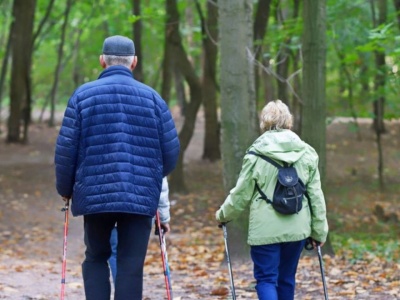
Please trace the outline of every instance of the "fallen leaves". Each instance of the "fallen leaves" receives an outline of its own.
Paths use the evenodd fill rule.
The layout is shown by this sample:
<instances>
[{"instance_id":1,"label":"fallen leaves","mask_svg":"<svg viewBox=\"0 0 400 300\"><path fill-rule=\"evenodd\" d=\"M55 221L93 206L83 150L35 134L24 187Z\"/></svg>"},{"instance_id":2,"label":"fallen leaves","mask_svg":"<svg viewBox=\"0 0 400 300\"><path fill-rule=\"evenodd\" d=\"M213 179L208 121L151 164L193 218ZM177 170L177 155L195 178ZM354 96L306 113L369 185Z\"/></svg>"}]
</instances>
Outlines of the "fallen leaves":
<instances>
[{"instance_id":1,"label":"fallen leaves","mask_svg":"<svg viewBox=\"0 0 400 300\"><path fill-rule=\"evenodd\" d=\"M227 287L219 287L215 289L213 289L210 294L210 295L217 296L224 296L228 295L230 291L229 290Z\"/></svg>"},{"instance_id":2,"label":"fallen leaves","mask_svg":"<svg viewBox=\"0 0 400 300\"><path fill-rule=\"evenodd\" d=\"M388 263L385 259L369 255L364 259L351 262L343 257L351 257L348 252L343 251L338 253L335 257L329 257L325 256L325 269L328 288L328 293L331 299L394 299L400 294L400 285L399 280L400 273L399 264L395 263ZM305 293L323 296L322 281L317 259L316 257L303 257L300 261L297 276L297 289L299 294Z\"/></svg>"},{"instance_id":3,"label":"fallen leaves","mask_svg":"<svg viewBox=\"0 0 400 300\"><path fill-rule=\"evenodd\" d=\"M29 165L19 159L20 165L3 164L0 179L0 203L2 208L0 215L0 299L36 299L50 300L59 298L62 244L63 215L58 211L62 204L54 192L53 166L47 162L52 156L46 152L23 148L27 160L37 162L42 155L44 163ZM215 166L204 162L192 162L186 170L190 193L185 195L171 195L171 224L172 232L166 236L174 300L204 299L211 300L231 299L230 283L227 265L224 259L224 248L222 232L216 225L213 214L224 198L221 179ZM400 254L398 242L380 241L368 247L360 247L355 239L338 249L335 257L324 256L329 299L360 299L397 300L400 294ZM81 265L84 254L81 218L71 218L68 243L66 287L67 300L84 299ZM372 208L366 203L360 207L361 199L380 198L368 190L350 189L358 197L349 197L354 205L351 209L344 209L343 202L331 201L334 205L328 210L337 212L336 226L340 225L349 233L357 225L368 233L369 226L377 226L377 219L370 213ZM152 235L146 259L144 282L144 300L166 300L165 286L158 239ZM296 299L307 300L323 299L323 286L317 257L304 256L300 261L297 274ZM237 299L257 299L251 263L239 264L232 261ZM16 154L21 149L13 148ZM339 151L341 146L333 150Z\"/></svg>"}]
</instances>

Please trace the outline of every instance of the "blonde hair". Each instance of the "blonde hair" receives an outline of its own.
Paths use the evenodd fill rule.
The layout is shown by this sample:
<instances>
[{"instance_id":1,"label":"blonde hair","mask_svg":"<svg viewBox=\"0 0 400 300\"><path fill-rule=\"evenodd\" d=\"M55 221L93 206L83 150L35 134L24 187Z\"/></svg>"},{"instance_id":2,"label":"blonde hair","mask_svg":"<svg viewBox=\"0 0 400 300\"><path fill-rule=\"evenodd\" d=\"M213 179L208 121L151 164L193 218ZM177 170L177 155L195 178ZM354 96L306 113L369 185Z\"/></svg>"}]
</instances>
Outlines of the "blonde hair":
<instances>
[{"instance_id":1,"label":"blonde hair","mask_svg":"<svg viewBox=\"0 0 400 300\"><path fill-rule=\"evenodd\" d=\"M276 100L268 103L262 110L260 118L261 120L260 124L260 128L263 132L271 130L287 129L291 129L293 122L293 117L290 112L288 106L280 100Z\"/></svg>"}]
</instances>

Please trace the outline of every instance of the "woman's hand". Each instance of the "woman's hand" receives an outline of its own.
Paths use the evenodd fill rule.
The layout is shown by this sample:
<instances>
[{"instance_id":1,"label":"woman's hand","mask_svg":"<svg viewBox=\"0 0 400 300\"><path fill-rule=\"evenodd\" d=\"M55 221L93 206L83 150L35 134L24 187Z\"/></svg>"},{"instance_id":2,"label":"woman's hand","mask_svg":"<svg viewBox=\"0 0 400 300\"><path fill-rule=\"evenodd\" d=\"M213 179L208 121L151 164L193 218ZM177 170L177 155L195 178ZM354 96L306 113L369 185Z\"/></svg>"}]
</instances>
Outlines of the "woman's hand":
<instances>
[{"instance_id":1,"label":"woman's hand","mask_svg":"<svg viewBox=\"0 0 400 300\"><path fill-rule=\"evenodd\" d=\"M161 223L161 227L164 233L164 234L170 231L170 227L169 223Z\"/></svg>"}]
</instances>

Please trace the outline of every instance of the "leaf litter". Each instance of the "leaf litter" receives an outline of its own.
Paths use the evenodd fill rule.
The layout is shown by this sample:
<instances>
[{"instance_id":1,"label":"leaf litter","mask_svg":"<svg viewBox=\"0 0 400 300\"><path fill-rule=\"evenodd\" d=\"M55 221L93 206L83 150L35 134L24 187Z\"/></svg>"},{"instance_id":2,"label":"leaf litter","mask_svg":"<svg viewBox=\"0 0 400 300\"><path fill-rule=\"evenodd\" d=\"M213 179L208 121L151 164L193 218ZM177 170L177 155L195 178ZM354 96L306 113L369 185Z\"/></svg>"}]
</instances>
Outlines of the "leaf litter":
<instances>
[{"instance_id":1,"label":"leaf litter","mask_svg":"<svg viewBox=\"0 0 400 300\"><path fill-rule=\"evenodd\" d=\"M63 215L60 211L62 203L54 190L53 166L49 158L52 154L52 146L56 132L43 128L32 133L32 143L26 147L4 146L6 151L0 151L0 161L2 172L0 179L0 204L2 208L0 215L0 299L33 299L38 300L57 299L59 296L61 273L63 221ZM181 195L171 195L172 232L167 236L167 245L174 296L174 300L195 299L230 299L230 284L228 271L224 256L223 236L214 219L214 213L224 198L222 184L218 171L220 166L202 162L192 162L188 167L187 180L192 193ZM324 255L326 277L330 299L399 299L400 291L400 261L366 252L362 257L353 253L352 249L338 249L334 257ZM71 218L68 238L66 299L75 300L84 299L81 266L84 250L82 239L82 218ZM158 239L152 235L149 244L148 253L145 264L144 289L144 299L150 300L166 299L163 274ZM323 289L317 255L303 255L300 261L297 276L296 299L323 299ZM251 261L241 265L232 261L237 299L257 299ZM9 162L7 153L13 153L14 163Z\"/></svg>"}]
</instances>

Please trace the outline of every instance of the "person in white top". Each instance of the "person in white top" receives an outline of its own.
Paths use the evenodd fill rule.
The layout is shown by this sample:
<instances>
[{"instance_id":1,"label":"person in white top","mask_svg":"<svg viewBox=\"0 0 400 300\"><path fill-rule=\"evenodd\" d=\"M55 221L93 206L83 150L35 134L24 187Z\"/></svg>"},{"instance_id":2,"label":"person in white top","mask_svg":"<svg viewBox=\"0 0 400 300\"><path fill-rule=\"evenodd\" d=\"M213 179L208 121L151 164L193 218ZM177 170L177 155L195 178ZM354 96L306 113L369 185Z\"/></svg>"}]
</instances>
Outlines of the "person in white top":
<instances>
[{"instance_id":1,"label":"person in white top","mask_svg":"<svg viewBox=\"0 0 400 300\"><path fill-rule=\"evenodd\" d=\"M168 184L167 177L163 177L162 186L159 203L158 208L160 219L161 226L165 234L170 231L170 224L169 226L170 218L170 209L169 192L169 188ZM110 241L112 252L110 257L108 261L113 279L114 284L115 282L117 270L117 252L118 238L117 225L112 231Z\"/></svg>"}]
</instances>

